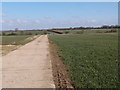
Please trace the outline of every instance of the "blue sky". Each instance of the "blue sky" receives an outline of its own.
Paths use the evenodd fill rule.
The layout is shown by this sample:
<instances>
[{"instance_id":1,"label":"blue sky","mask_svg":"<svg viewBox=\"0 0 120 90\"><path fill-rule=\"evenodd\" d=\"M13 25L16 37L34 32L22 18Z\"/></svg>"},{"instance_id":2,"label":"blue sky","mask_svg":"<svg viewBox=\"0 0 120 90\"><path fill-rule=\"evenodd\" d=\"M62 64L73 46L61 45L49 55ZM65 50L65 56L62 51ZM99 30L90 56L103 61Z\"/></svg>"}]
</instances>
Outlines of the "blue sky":
<instances>
[{"instance_id":1,"label":"blue sky","mask_svg":"<svg viewBox=\"0 0 120 90\"><path fill-rule=\"evenodd\" d=\"M25 29L40 29L45 28L43 29L50 28L74 27L87 26L92 26L111 25L116 25L118 21L118 3L116 2L55 2L15 2L3 2L2 5L2 13L0 16L2 16L2 21L1 19L0 23L2 23L3 30L16 29L14 28Z\"/></svg>"}]
</instances>

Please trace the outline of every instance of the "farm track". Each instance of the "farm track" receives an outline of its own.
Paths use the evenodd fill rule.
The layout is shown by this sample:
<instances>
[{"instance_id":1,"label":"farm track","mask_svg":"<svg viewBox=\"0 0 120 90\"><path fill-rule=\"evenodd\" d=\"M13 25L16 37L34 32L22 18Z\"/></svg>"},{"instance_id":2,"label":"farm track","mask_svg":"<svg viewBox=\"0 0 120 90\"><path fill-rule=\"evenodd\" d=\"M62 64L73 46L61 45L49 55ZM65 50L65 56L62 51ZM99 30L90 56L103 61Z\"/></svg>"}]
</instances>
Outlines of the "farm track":
<instances>
[{"instance_id":1,"label":"farm track","mask_svg":"<svg viewBox=\"0 0 120 90\"><path fill-rule=\"evenodd\" d=\"M42 35L33 41L27 44L12 52L11 52L5 56L3 56L3 60L2 65L3 65L2 70L2 88L55 88L54 81L53 83L52 69L51 62L48 49L49 49L49 45L47 35Z\"/></svg>"}]
</instances>

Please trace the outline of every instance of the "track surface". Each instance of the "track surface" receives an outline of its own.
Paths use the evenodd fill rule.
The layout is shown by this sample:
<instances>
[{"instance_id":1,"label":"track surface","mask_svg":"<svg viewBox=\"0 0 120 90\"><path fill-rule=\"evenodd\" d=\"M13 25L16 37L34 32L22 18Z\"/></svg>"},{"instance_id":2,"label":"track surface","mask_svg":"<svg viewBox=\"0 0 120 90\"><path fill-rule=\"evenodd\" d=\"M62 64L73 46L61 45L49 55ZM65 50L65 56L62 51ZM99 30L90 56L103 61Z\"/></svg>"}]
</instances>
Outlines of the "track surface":
<instances>
[{"instance_id":1,"label":"track surface","mask_svg":"<svg viewBox=\"0 0 120 90\"><path fill-rule=\"evenodd\" d=\"M55 88L54 81L53 83L52 69L51 62L49 54L49 45L47 35L42 35L33 41L16 50L11 52L5 56L3 56L3 60L2 65L3 65L2 72L2 87L5 88Z\"/></svg>"}]
</instances>

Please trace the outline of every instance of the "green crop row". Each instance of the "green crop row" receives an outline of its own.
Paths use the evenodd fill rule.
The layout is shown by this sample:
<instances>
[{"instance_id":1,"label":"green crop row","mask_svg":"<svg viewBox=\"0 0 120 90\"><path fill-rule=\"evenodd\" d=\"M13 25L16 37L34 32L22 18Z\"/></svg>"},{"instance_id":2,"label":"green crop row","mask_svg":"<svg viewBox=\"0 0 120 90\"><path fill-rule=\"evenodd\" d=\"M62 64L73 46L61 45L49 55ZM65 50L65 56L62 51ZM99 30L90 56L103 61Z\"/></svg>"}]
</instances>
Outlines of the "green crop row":
<instances>
[{"instance_id":1,"label":"green crop row","mask_svg":"<svg viewBox=\"0 0 120 90\"><path fill-rule=\"evenodd\" d=\"M76 87L83 88L116 88L118 83L118 44L117 38L118 38L117 34L113 34L115 33L111 34L88 34L70 35L57 35L49 36L49 39L53 41L59 48L59 55L63 61L66 66L67 64L69 74L70 74L72 82L74 83Z\"/></svg>"}]
</instances>

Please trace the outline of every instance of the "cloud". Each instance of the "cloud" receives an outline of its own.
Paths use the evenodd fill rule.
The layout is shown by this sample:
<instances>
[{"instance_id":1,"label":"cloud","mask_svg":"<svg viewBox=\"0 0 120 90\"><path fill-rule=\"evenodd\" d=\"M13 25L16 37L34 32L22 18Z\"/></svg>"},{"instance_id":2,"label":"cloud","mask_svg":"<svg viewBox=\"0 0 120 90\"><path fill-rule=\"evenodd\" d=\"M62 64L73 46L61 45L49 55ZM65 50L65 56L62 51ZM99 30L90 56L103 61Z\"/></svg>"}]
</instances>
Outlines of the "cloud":
<instances>
[{"instance_id":1,"label":"cloud","mask_svg":"<svg viewBox=\"0 0 120 90\"><path fill-rule=\"evenodd\" d=\"M28 19L27 18L25 19L21 18L23 19L14 19L16 18L0 21L1 22L3 23L2 27L3 25L3 29L6 29L4 30L9 29L7 30L16 28L23 29L28 29L26 30L31 29L29 30L33 29L37 29L50 28L55 28L62 27L60 28L67 27L73 27L88 26L100 26L106 24L104 23L112 24L113 22L113 20L108 22L109 21L104 21L106 22L102 21L93 19L88 20L87 18L86 20L82 18L77 18L77 16L75 17L60 19L56 19L52 18L53 19L48 19L47 18L49 18L51 17L46 17L46 18L46 19Z\"/></svg>"},{"instance_id":2,"label":"cloud","mask_svg":"<svg viewBox=\"0 0 120 90\"><path fill-rule=\"evenodd\" d=\"M40 27L42 24L40 20L39 19L33 20L35 19L18 19L12 18L14 19L9 19L5 20L5 21L2 26L3 26L3 29L12 29L16 28L23 29L27 29L40 28Z\"/></svg>"},{"instance_id":3,"label":"cloud","mask_svg":"<svg viewBox=\"0 0 120 90\"><path fill-rule=\"evenodd\" d=\"M16 19L13 21L19 24L23 24L21 23L25 24L29 22L29 20L25 19Z\"/></svg>"},{"instance_id":4,"label":"cloud","mask_svg":"<svg viewBox=\"0 0 120 90\"><path fill-rule=\"evenodd\" d=\"M0 17L5 17L6 16L3 12L1 15L0 13Z\"/></svg>"},{"instance_id":5,"label":"cloud","mask_svg":"<svg viewBox=\"0 0 120 90\"><path fill-rule=\"evenodd\" d=\"M44 16L44 19L52 19L52 17L50 16Z\"/></svg>"},{"instance_id":6,"label":"cloud","mask_svg":"<svg viewBox=\"0 0 120 90\"><path fill-rule=\"evenodd\" d=\"M96 20L92 19L94 20L89 20L86 22L91 23L96 23Z\"/></svg>"},{"instance_id":7,"label":"cloud","mask_svg":"<svg viewBox=\"0 0 120 90\"><path fill-rule=\"evenodd\" d=\"M1 24L6 22L4 20L0 20L0 24Z\"/></svg>"},{"instance_id":8,"label":"cloud","mask_svg":"<svg viewBox=\"0 0 120 90\"><path fill-rule=\"evenodd\" d=\"M36 24L40 24L41 23L40 20L36 20L34 21Z\"/></svg>"},{"instance_id":9,"label":"cloud","mask_svg":"<svg viewBox=\"0 0 120 90\"><path fill-rule=\"evenodd\" d=\"M21 23L21 20L19 19L16 20L17 23Z\"/></svg>"}]
</instances>

